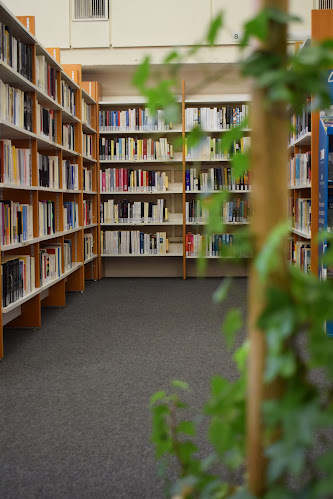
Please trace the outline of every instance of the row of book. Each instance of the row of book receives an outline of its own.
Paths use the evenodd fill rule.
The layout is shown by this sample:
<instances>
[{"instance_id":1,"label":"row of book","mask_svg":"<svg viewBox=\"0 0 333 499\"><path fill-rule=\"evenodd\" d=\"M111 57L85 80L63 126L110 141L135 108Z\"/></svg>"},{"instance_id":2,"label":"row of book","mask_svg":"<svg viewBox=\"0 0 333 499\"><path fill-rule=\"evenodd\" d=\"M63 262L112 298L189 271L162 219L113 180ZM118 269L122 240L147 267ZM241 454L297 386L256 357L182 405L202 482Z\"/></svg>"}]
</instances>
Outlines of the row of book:
<instances>
[{"instance_id":1,"label":"row of book","mask_svg":"<svg viewBox=\"0 0 333 499\"><path fill-rule=\"evenodd\" d=\"M187 233L186 236L185 246L186 250L186 256L204 257L225 256L232 256L233 254L231 248L237 244L237 235L233 234L199 234ZM237 251L237 256L247 257L248 255L244 252L240 255Z\"/></svg>"},{"instance_id":2,"label":"row of book","mask_svg":"<svg viewBox=\"0 0 333 499\"><path fill-rule=\"evenodd\" d=\"M301 241L295 241L291 238L289 246L289 261L293 264L300 268L304 273L311 273L311 247L310 243L305 242Z\"/></svg>"},{"instance_id":3,"label":"row of book","mask_svg":"<svg viewBox=\"0 0 333 499\"><path fill-rule=\"evenodd\" d=\"M232 190L248 191L250 188L250 180L248 171L239 177L235 176L234 168L230 167L221 167L217 168L209 168L207 172L204 172L196 168L186 169L185 182L185 187L186 191L207 192L211 191Z\"/></svg>"},{"instance_id":4,"label":"row of book","mask_svg":"<svg viewBox=\"0 0 333 499\"><path fill-rule=\"evenodd\" d=\"M68 112L75 116L76 114L76 104L75 93L75 89L66 84L66 82L62 80L61 82L61 86L60 90L61 94L61 104L67 112Z\"/></svg>"},{"instance_id":5,"label":"row of book","mask_svg":"<svg viewBox=\"0 0 333 499\"><path fill-rule=\"evenodd\" d=\"M221 205L221 222L226 223L247 223L250 221L251 213L251 208L250 201L237 199L232 201L224 201ZM186 202L185 207L185 211L186 223L208 223L209 219L209 210L200 199L194 199L194 200Z\"/></svg>"},{"instance_id":6,"label":"row of book","mask_svg":"<svg viewBox=\"0 0 333 499\"><path fill-rule=\"evenodd\" d=\"M243 137L238 141L234 141L233 146L231 151L226 151L222 149L222 139L208 136L203 138L199 141L197 145L193 146L188 145L188 138L185 139L185 155L186 159L205 160L213 160L230 159L231 155L236 154L240 152L243 153L247 151L250 147L251 143L251 137Z\"/></svg>"},{"instance_id":7,"label":"row of book","mask_svg":"<svg viewBox=\"0 0 333 499\"><path fill-rule=\"evenodd\" d=\"M164 118L165 114L163 110L158 110L155 116L153 115L148 108L132 108L125 110L117 110L113 111L103 110L99 111L99 127L100 131L142 131L167 130L172 129L172 122L166 122Z\"/></svg>"},{"instance_id":8,"label":"row of book","mask_svg":"<svg viewBox=\"0 0 333 499\"><path fill-rule=\"evenodd\" d=\"M30 186L32 181L31 170L32 166L31 161L31 150L26 148L16 148L9 139L0 140L0 183Z\"/></svg>"},{"instance_id":9,"label":"row of book","mask_svg":"<svg viewBox=\"0 0 333 499\"><path fill-rule=\"evenodd\" d=\"M131 137L110 139L110 140L100 136L99 143L100 160L132 161L157 160L168 160L173 158L173 146L168 142L167 138L161 138L155 141L152 139L143 139Z\"/></svg>"},{"instance_id":10,"label":"row of book","mask_svg":"<svg viewBox=\"0 0 333 499\"><path fill-rule=\"evenodd\" d=\"M295 199L294 210L294 229L310 234L311 232L311 199L297 198L299 199Z\"/></svg>"},{"instance_id":11,"label":"row of book","mask_svg":"<svg viewBox=\"0 0 333 499\"><path fill-rule=\"evenodd\" d=\"M48 200L38 201L39 209L39 236L41 237L49 235L55 234L56 229L55 218L55 202Z\"/></svg>"},{"instance_id":12,"label":"row of book","mask_svg":"<svg viewBox=\"0 0 333 499\"><path fill-rule=\"evenodd\" d=\"M35 290L35 258L29 255L6 255L1 257L1 269L2 291L2 307L6 307Z\"/></svg>"},{"instance_id":13,"label":"row of book","mask_svg":"<svg viewBox=\"0 0 333 499\"><path fill-rule=\"evenodd\" d=\"M65 272L71 269L72 267L72 240L70 239L66 240L65 238L64 243L64 270Z\"/></svg>"},{"instance_id":14,"label":"row of book","mask_svg":"<svg viewBox=\"0 0 333 499\"><path fill-rule=\"evenodd\" d=\"M57 90L56 71L46 60L45 55L37 55L35 60L36 64L36 83L37 87L41 89L49 96L55 100L57 100Z\"/></svg>"},{"instance_id":15,"label":"row of book","mask_svg":"<svg viewBox=\"0 0 333 499\"><path fill-rule=\"evenodd\" d=\"M91 169L84 167L83 168L83 190L87 192L90 191L92 191L92 173Z\"/></svg>"},{"instance_id":16,"label":"row of book","mask_svg":"<svg viewBox=\"0 0 333 499\"><path fill-rule=\"evenodd\" d=\"M38 102L37 104L37 110L36 114L37 120L37 133L42 135L51 141L56 142L56 130L55 111L42 107Z\"/></svg>"},{"instance_id":17,"label":"row of book","mask_svg":"<svg viewBox=\"0 0 333 499\"><path fill-rule=\"evenodd\" d=\"M168 241L166 232L158 232L155 234L148 234L138 231L101 231L101 251L103 255L151 255L166 254L168 251Z\"/></svg>"},{"instance_id":18,"label":"row of book","mask_svg":"<svg viewBox=\"0 0 333 499\"><path fill-rule=\"evenodd\" d=\"M156 202L135 202L126 200L118 203L115 203L113 199L107 201L100 204L101 223L161 223L168 220L168 209L166 206L166 201L163 199L157 199Z\"/></svg>"},{"instance_id":19,"label":"row of book","mask_svg":"<svg viewBox=\"0 0 333 499\"><path fill-rule=\"evenodd\" d=\"M63 203L64 221L64 230L69 230L74 229L79 227L79 210L78 203L70 201Z\"/></svg>"},{"instance_id":20,"label":"row of book","mask_svg":"<svg viewBox=\"0 0 333 499\"><path fill-rule=\"evenodd\" d=\"M0 119L8 123L12 124L29 131L33 130L32 120L33 112L33 108L32 99L29 94L19 89L12 87L0 80Z\"/></svg>"},{"instance_id":21,"label":"row of book","mask_svg":"<svg viewBox=\"0 0 333 499\"><path fill-rule=\"evenodd\" d=\"M311 131L311 98L308 98L303 108L303 111L301 115L293 115L290 120L291 132L289 138L290 143L292 143L300 138L307 133Z\"/></svg>"},{"instance_id":22,"label":"row of book","mask_svg":"<svg viewBox=\"0 0 333 499\"><path fill-rule=\"evenodd\" d=\"M59 156L47 156L38 153L37 156L39 182L39 186L57 189L59 188L71 190L78 190L79 186L78 171L78 164L73 164L68 160L62 160L62 187L60 184L60 179Z\"/></svg>"},{"instance_id":23,"label":"row of book","mask_svg":"<svg viewBox=\"0 0 333 499\"><path fill-rule=\"evenodd\" d=\"M84 234L84 259L85 261L93 257L94 255L94 249L93 234Z\"/></svg>"},{"instance_id":24,"label":"row of book","mask_svg":"<svg viewBox=\"0 0 333 499\"><path fill-rule=\"evenodd\" d=\"M163 192L168 190L168 177L165 172L151 171L147 171L139 169L136 170L124 168L119 169L113 168L108 168L103 171L100 171L100 186L101 192L116 192L120 191L139 192Z\"/></svg>"},{"instance_id":25,"label":"row of book","mask_svg":"<svg viewBox=\"0 0 333 499\"><path fill-rule=\"evenodd\" d=\"M39 251L40 265L40 285L42 286L51 281L61 276L62 274L62 250L61 243L55 243L46 245Z\"/></svg>"},{"instance_id":26,"label":"row of book","mask_svg":"<svg viewBox=\"0 0 333 499\"><path fill-rule=\"evenodd\" d=\"M63 123L62 126L62 145L68 149L75 151L75 128L73 124Z\"/></svg>"},{"instance_id":27,"label":"row of book","mask_svg":"<svg viewBox=\"0 0 333 499\"><path fill-rule=\"evenodd\" d=\"M90 134L83 133L82 142L82 154L85 156L92 157L93 151L93 136Z\"/></svg>"},{"instance_id":28,"label":"row of book","mask_svg":"<svg viewBox=\"0 0 333 499\"><path fill-rule=\"evenodd\" d=\"M85 226L89 225L93 223L93 219L92 202L91 200L83 200L83 225Z\"/></svg>"},{"instance_id":29,"label":"row of book","mask_svg":"<svg viewBox=\"0 0 333 499\"><path fill-rule=\"evenodd\" d=\"M21 204L17 202L8 200L2 200L0 203L0 226L1 246L6 245L20 243L33 239L33 212L32 205L26 204Z\"/></svg>"},{"instance_id":30,"label":"row of book","mask_svg":"<svg viewBox=\"0 0 333 499\"><path fill-rule=\"evenodd\" d=\"M5 23L0 22L0 60L3 61L25 78L32 82L33 80L33 56L32 45L26 44L24 43L13 35L11 27L4 24Z\"/></svg>"},{"instance_id":31,"label":"row of book","mask_svg":"<svg viewBox=\"0 0 333 499\"><path fill-rule=\"evenodd\" d=\"M87 104L82 98L82 122L88 124L90 127L91 125L91 115L92 117L91 109L91 105Z\"/></svg>"},{"instance_id":32,"label":"row of book","mask_svg":"<svg viewBox=\"0 0 333 499\"><path fill-rule=\"evenodd\" d=\"M289 162L288 175L288 185L291 187L297 187L295 186L310 184L311 182L311 152L308 152L304 154L295 154L295 156L290 158Z\"/></svg>"},{"instance_id":33,"label":"row of book","mask_svg":"<svg viewBox=\"0 0 333 499\"><path fill-rule=\"evenodd\" d=\"M212 107L190 107L185 109L185 126L186 130L190 130L196 127L199 127L204 130L226 130L240 125L248 116L248 104L236 106L229 105Z\"/></svg>"}]
</instances>

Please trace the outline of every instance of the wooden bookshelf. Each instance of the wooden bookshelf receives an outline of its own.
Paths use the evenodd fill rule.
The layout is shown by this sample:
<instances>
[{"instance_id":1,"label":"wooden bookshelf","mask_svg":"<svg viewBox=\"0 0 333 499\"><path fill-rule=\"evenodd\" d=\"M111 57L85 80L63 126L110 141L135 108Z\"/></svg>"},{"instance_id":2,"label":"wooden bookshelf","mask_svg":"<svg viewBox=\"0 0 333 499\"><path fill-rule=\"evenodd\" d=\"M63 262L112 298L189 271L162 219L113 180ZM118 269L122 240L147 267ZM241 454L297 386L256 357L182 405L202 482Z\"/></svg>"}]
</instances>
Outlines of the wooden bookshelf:
<instances>
[{"instance_id":1,"label":"wooden bookshelf","mask_svg":"<svg viewBox=\"0 0 333 499\"><path fill-rule=\"evenodd\" d=\"M27 213L31 213L32 224L27 223L23 216L17 227L28 227L26 234L17 237L12 225L12 235L8 232L1 245L1 261L4 267L9 257L16 257L27 262L26 256L34 258L34 289L26 289L23 296L9 296L6 289L5 299L0 316L0 358L4 356L3 343L3 327L37 328L41 326L41 306L61 307L66 305L66 291L84 291L86 279L99 279L99 243L98 112L99 87L97 82L82 83L82 73L80 65L63 68L60 64L60 52L58 48L45 49L34 37L34 17L17 18L0 2L1 21L11 28L12 36L27 45L31 58L32 75L30 80L12 66L10 61L0 60L0 80L31 97L31 110L32 128L28 129L26 123L22 127L22 114L19 124L9 116L0 118L0 141L6 141L7 147L15 146L16 151L29 159L17 170L18 166L9 165L9 173L19 174L15 181L8 180L8 171L1 170L0 196L2 200L26 206ZM41 259L49 251L62 256L50 277L45 274L42 283ZM76 203L77 223L68 227L64 215L64 203ZM66 171L62 162L66 160L78 177L75 186L65 182ZM43 107L55 134L46 136L38 127L45 124L39 106ZM84 237L86 233L92 234L94 252L84 259ZM91 123L82 122L82 101L87 101L91 107ZM84 227L83 204L85 200L91 200L92 215ZM91 184L87 190L83 191L83 169L86 165L91 171ZM83 154L83 131L91 136L91 154ZM38 80L37 71L41 64L48 64L46 84L40 75ZM43 219L40 203L45 207L49 206L51 215ZM68 136L74 138L74 143L63 142L67 130L71 130ZM46 170L47 176L41 166L44 159L48 169L52 159L52 170ZM62 97L64 88L71 99L63 101ZM67 257L71 251L71 262L65 262L65 249ZM41 231L41 219L45 225L46 231ZM27 237L30 224L31 236ZM28 177L23 177L29 168Z\"/></svg>"}]
</instances>

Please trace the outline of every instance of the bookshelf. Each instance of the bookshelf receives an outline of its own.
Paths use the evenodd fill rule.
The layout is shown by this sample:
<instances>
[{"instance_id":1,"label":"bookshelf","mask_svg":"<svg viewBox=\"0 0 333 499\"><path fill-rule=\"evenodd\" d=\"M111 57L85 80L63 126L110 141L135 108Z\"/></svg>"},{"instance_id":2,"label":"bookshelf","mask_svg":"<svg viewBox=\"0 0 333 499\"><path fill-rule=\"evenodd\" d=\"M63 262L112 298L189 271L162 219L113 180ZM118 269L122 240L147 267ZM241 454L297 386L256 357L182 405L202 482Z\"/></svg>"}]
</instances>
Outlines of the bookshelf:
<instances>
[{"instance_id":1,"label":"bookshelf","mask_svg":"<svg viewBox=\"0 0 333 499\"><path fill-rule=\"evenodd\" d=\"M184 277L196 275L196 256L186 254L186 243L187 235L190 230L202 235L206 223L204 219L190 221L186 215L188 202L196 200L200 203L200 194L213 197L217 190L198 191L197 189L186 190L186 169L197 168L200 160L202 172L222 166L229 169L230 157L220 157L198 158L188 156L185 145L181 151L174 151L173 157L161 158L141 154L140 140L166 140L170 145L181 137L185 138L189 129L186 125L186 110L196 107L214 108L220 104L228 108L244 106L249 99L248 95L200 97L186 101L185 94L185 83L183 80L181 101L182 105L182 122L165 129L162 120L153 126L141 121L140 112L144 120L145 102L139 98L117 98L113 101L101 100L99 104L100 165L101 231L102 276L180 276ZM135 231L147 234L166 232L170 247L165 254L129 254L125 252L117 255L119 248L136 246L135 239L127 243L126 237L138 237L131 235L119 235L125 239L117 246L114 231ZM217 255L211 255L214 261L209 266L210 275L247 275L247 266L245 260L241 265L232 266L229 257L226 265L216 265ZM140 218L140 204L147 203L154 204L162 201L168 212L168 218L148 219ZM149 175L153 172L167 175L167 185L154 180L149 191L138 181L133 184L131 175L140 176L143 171ZM231 197L243 205L248 203L250 189L245 192L237 186L229 189ZM245 225L250 222L244 219L226 220L226 226L231 233L235 232L238 226ZM207 126L204 131L216 139L227 129L211 129ZM155 258L149 261L151 256L178 257L176 258L164 258L162 264ZM130 209L139 210L139 217L133 218ZM132 157L132 148L137 154ZM124 169L126 180L122 179ZM112 215L117 212L117 219ZM116 256L118 263L113 263ZM250 130L245 134L248 138ZM139 261L137 257L145 257Z\"/></svg>"},{"instance_id":2,"label":"bookshelf","mask_svg":"<svg viewBox=\"0 0 333 499\"><path fill-rule=\"evenodd\" d=\"M45 49L34 37L34 17L16 17L0 2L1 21L12 47L17 47L21 55L21 66L17 64L10 51L0 54L0 75L2 95L14 100L16 112L12 112L13 107L2 105L0 124L1 161L0 206L2 223L1 242L2 285L1 290L2 309L0 316L0 358L4 356L3 343L3 327L37 328L41 326L41 306L61 307L66 305L66 291L84 291L86 279L99 279L98 236L98 198L99 194L98 171L97 127L98 105L98 84L94 82L82 84L81 66L63 68L60 64L60 50L56 48ZM88 102L91 107L91 122L82 121L82 101ZM88 154L83 154L83 132L90 134ZM88 189L83 190L83 176L85 165L90 172ZM86 219L84 209L85 201L91 201L90 219ZM94 249L84 259L84 251L90 244Z\"/></svg>"}]
</instances>

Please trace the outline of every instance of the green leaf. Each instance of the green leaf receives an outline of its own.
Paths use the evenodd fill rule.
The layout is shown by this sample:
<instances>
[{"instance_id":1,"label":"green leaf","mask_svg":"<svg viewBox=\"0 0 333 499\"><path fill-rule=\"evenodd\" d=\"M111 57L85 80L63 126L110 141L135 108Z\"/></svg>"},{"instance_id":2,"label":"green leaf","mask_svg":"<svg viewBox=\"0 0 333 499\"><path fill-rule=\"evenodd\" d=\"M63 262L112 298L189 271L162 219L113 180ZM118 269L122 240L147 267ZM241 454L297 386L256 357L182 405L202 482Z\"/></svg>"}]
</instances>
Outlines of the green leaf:
<instances>
[{"instance_id":1,"label":"green leaf","mask_svg":"<svg viewBox=\"0 0 333 499\"><path fill-rule=\"evenodd\" d=\"M166 392L164 391L157 391L150 399L150 405L151 407L157 403L155 402L157 402L165 398L166 396Z\"/></svg>"},{"instance_id":2,"label":"green leaf","mask_svg":"<svg viewBox=\"0 0 333 499\"><path fill-rule=\"evenodd\" d=\"M253 18L245 24L244 35L241 44L242 48L249 42L250 37L254 37L262 41L266 41L268 34L268 27L269 29L267 12L263 9L257 16Z\"/></svg>"},{"instance_id":3,"label":"green leaf","mask_svg":"<svg viewBox=\"0 0 333 499\"><path fill-rule=\"evenodd\" d=\"M242 345L242 346L238 348L235 352L233 356L233 358L235 361L240 372L244 371L247 365L247 361L249 353L250 345L249 341L247 339Z\"/></svg>"},{"instance_id":4,"label":"green leaf","mask_svg":"<svg viewBox=\"0 0 333 499\"><path fill-rule=\"evenodd\" d=\"M228 313L223 323L222 329L225 336L227 342L227 346L229 350L233 348L235 339L235 334L242 328L243 322L242 315L240 309L236 308L232 308Z\"/></svg>"},{"instance_id":5,"label":"green leaf","mask_svg":"<svg viewBox=\"0 0 333 499\"><path fill-rule=\"evenodd\" d=\"M256 499L250 492L243 488L239 488L236 492L230 496L229 495L229 499Z\"/></svg>"},{"instance_id":6,"label":"green leaf","mask_svg":"<svg viewBox=\"0 0 333 499\"><path fill-rule=\"evenodd\" d=\"M234 169L236 178L241 177L249 168L249 157L247 153L238 153L233 155L232 162L232 166Z\"/></svg>"},{"instance_id":7,"label":"green leaf","mask_svg":"<svg viewBox=\"0 0 333 499\"><path fill-rule=\"evenodd\" d=\"M214 45L219 32L223 24L223 15L220 11L212 21L209 28L206 39L209 45Z\"/></svg>"},{"instance_id":8,"label":"green leaf","mask_svg":"<svg viewBox=\"0 0 333 499\"><path fill-rule=\"evenodd\" d=\"M133 85L142 90L144 87L150 75L150 60L149 56L146 56L142 63L140 64L134 74L133 79L132 81Z\"/></svg>"},{"instance_id":9,"label":"green leaf","mask_svg":"<svg viewBox=\"0 0 333 499\"><path fill-rule=\"evenodd\" d=\"M167 64L175 62L179 60L180 56L180 54L176 51L171 51L165 58L163 62L163 64Z\"/></svg>"},{"instance_id":10,"label":"green leaf","mask_svg":"<svg viewBox=\"0 0 333 499\"><path fill-rule=\"evenodd\" d=\"M220 376L213 376L210 381L211 385L211 390L213 397L219 397L223 391L229 384L229 382L225 379Z\"/></svg>"},{"instance_id":11,"label":"green leaf","mask_svg":"<svg viewBox=\"0 0 333 499\"><path fill-rule=\"evenodd\" d=\"M177 430L178 433L183 433L190 436L194 436L195 434L195 430L194 423L191 421L183 421L178 425Z\"/></svg>"},{"instance_id":12,"label":"green leaf","mask_svg":"<svg viewBox=\"0 0 333 499\"><path fill-rule=\"evenodd\" d=\"M276 22L280 24L287 24L293 22L301 22L301 18L295 15L290 14L279 9L270 7L267 7L265 10L269 19Z\"/></svg>"},{"instance_id":13,"label":"green leaf","mask_svg":"<svg viewBox=\"0 0 333 499\"><path fill-rule=\"evenodd\" d=\"M216 303L220 303L224 301L226 299L232 280L230 277L225 277L219 287L216 289L213 295L213 301Z\"/></svg>"},{"instance_id":14,"label":"green leaf","mask_svg":"<svg viewBox=\"0 0 333 499\"><path fill-rule=\"evenodd\" d=\"M282 355L269 356L266 360L265 382L270 382L274 380L279 375L285 378L289 378L295 373L296 367L296 361L294 356L292 352L288 352Z\"/></svg>"},{"instance_id":15,"label":"green leaf","mask_svg":"<svg viewBox=\"0 0 333 499\"><path fill-rule=\"evenodd\" d=\"M186 382L178 380L173 380L171 383L173 387L178 388L185 391L189 390L189 386Z\"/></svg>"}]
</instances>

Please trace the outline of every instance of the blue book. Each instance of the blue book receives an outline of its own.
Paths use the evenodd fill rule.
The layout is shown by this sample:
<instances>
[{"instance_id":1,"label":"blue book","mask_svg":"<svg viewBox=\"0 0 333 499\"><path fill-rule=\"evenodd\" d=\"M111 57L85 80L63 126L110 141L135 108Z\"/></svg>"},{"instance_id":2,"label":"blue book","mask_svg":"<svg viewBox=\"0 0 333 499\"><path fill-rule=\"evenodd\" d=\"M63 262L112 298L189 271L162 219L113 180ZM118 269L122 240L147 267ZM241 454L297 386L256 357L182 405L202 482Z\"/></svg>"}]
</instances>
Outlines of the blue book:
<instances>
[{"instance_id":1,"label":"blue book","mask_svg":"<svg viewBox=\"0 0 333 499\"><path fill-rule=\"evenodd\" d=\"M142 232L140 232L140 254L144 254L144 233Z\"/></svg>"},{"instance_id":2,"label":"blue book","mask_svg":"<svg viewBox=\"0 0 333 499\"><path fill-rule=\"evenodd\" d=\"M129 112L127 109L126 114L126 127L129 128Z\"/></svg>"},{"instance_id":3,"label":"blue book","mask_svg":"<svg viewBox=\"0 0 333 499\"><path fill-rule=\"evenodd\" d=\"M189 191L190 189L190 170L187 169L186 172L185 179L186 191Z\"/></svg>"}]
</instances>

